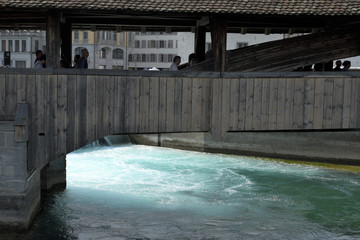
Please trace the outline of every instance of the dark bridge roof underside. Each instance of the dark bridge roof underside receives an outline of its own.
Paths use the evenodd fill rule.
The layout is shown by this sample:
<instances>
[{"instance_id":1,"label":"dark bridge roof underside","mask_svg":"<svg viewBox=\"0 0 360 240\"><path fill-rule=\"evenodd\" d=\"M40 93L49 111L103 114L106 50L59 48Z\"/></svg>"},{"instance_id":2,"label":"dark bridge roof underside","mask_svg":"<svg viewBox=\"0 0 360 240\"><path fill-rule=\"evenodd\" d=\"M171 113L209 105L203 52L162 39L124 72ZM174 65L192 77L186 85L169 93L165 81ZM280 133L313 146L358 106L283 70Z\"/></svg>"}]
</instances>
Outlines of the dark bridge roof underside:
<instances>
[{"instance_id":1,"label":"dark bridge roof underside","mask_svg":"<svg viewBox=\"0 0 360 240\"><path fill-rule=\"evenodd\" d=\"M0 29L45 29L47 11L53 10L62 12L62 21L71 23L74 29L98 29L133 31L138 31L146 29L146 31L165 31L167 26L167 31L193 31L194 26L205 24L204 17L218 15L226 17L228 24L228 32L255 33L303 33L310 32L316 29L325 29L346 26L360 23L360 0L354 0L232 0L108 0L88 0L52 1L14 0L10 1L0 0Z\"/></svg>"}]
</instances>

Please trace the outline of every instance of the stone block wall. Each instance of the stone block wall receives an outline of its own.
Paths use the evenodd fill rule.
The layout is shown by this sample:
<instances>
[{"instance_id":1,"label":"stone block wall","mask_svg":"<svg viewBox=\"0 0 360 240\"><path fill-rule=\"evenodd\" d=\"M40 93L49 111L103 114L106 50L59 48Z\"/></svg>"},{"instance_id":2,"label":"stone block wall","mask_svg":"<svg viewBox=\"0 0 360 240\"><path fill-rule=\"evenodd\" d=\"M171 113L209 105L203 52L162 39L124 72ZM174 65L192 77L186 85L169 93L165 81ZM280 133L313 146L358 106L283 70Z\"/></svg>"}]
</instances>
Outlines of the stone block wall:
<instances>
[{"instance_id":1,"label":"stone block wall","mask_svg":"<svg viewBox=\"0 0 360 240\"><path fill-rule=\"evenodd\" d=\"M0 121L0 230L23 231L27 230L32 220L38 211L40 206L40 171L36 170L28 171L27 166L27 142L16 142L14 138L14 122L8 121Z\"/></svg>"}]
</instances>

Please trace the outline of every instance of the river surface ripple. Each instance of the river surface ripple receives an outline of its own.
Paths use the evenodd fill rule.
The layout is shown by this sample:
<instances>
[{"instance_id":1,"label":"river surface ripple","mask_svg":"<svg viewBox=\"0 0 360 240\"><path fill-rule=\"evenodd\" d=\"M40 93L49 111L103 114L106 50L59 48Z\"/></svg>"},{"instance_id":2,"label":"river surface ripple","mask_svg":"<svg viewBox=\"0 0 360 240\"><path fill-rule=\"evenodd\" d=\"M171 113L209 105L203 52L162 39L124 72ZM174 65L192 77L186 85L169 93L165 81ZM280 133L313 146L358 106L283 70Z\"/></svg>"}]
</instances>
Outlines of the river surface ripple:
<instances>
[{"instance_id":1,"label":"river surface ripple","mask_svg":"<svg viewBox=\"0 0 360 240\"><path fill-rule=\"evenodd\" d=\"M98 239L106 240L125 239L240 239L252 240L324 239L360 239L360 174L297 164L290 164L256 158L203 153L137 145L125 145L116 147L101 147L89 149L82 149L67 155L67 190L47 195L43 198L43 210L34 222L32 229L23 239L27 240Z\"/></svg>"}]
</instances>

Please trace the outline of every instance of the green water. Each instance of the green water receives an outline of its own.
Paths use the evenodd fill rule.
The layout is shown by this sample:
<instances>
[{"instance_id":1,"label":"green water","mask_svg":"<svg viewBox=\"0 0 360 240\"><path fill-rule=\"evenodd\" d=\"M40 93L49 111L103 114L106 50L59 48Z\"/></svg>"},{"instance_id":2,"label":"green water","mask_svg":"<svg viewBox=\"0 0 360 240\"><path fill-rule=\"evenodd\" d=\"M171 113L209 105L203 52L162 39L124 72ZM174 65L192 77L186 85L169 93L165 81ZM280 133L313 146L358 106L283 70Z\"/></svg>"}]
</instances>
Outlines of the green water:
<instances>
[{"instance_id":1,"label":"green water","mask_svg":"<svg viewBox=\"0 0 360 240\"><path fill-rule=\"evenodd\" d=\"M360 173L329 169L312 166L264 160L259 158L241 157L193 152L162 148L134 145L126 145L117 147L105 147L93 149L83 149L67 155L67 189L44 197L42 214L35 220L32 230L21 239L29 240L58 239L101 239L105 240L124 239L265 239L327 239L360 239Z\"/></svg>"}]
</instances>

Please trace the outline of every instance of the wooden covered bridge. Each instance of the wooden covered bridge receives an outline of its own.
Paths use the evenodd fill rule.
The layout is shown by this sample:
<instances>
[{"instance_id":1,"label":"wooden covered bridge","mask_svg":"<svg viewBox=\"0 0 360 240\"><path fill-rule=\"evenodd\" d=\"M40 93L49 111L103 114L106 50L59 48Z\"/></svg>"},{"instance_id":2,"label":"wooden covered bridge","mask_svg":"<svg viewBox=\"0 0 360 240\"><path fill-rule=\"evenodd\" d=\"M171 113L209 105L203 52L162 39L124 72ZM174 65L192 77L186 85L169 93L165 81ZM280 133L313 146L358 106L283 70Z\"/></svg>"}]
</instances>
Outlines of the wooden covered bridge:
<instances>
[{"instance_id":1,"label":"wooden covered bridge","mask_svg":"<svg viewBox=\"0 0 360 240\"><path fill-rule=\"evenodd\" d=\"M324 131L344 131L357 132L360 127L360 74L350 72L317 72L289 72L300 66L360 55L360 2L356 0L332 1L319 0L307 1L297 0L209 1L132 0L58 1L0 0L0 29L22 30L31 29L46 30L47 69L0 69L0 125L0 149L0 224L5 226L26 229L37 211L40 197L40 172L42 168L41 178L54 179L57 171L46 170L54 159L63 158L68 153L109 134L149 133L211 132L219 140L227 132L243 132ZM195 32L195 53L202 62L190 69L177 72L148 72L103 70L55 69L62 57L71 59L71 31L74 29L125 31L190 31ZM228 32L245 34L258 33L283 33L295 37L226 52L226 36ZM205 32L212 32L212 58L205 59Z\"/></svg>"}]
</instances>

